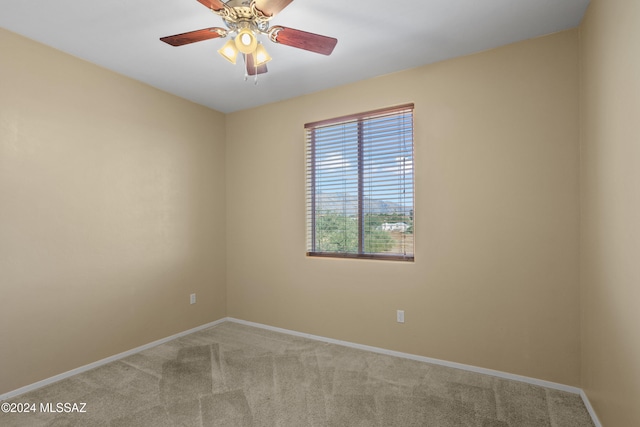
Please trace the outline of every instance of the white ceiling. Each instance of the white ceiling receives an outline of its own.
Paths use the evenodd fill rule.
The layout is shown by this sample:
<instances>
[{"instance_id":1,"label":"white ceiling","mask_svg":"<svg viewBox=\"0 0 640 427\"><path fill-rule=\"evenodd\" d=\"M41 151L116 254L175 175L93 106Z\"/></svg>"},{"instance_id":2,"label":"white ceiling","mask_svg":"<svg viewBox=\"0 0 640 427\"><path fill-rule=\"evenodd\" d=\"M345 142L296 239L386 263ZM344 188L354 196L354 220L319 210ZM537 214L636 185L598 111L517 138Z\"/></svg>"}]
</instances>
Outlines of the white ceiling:
<instances>
[{"instance_id":1,"label":"white ceiling","mask_svg":"<svg viewBox=\"0 0 640 427\"><path fill-rule=\"evenodd\" d=\"M216 53L227 39L213 39L175 48L159 41L159 37L215 26L224 27L223 21L196 0L0 0L0 25L4 28L168 92L223 112L232 112L450 58L468 54L575 27L580 22L590 0L333 0L295 0L273 19L271 23L337 38L338 44L330 57L262 40L273 59L268 65L269 73L258 76L258 85L254 85L252 76L245 82L242 61L233 66Z\"/></svg>"}]
</instances>

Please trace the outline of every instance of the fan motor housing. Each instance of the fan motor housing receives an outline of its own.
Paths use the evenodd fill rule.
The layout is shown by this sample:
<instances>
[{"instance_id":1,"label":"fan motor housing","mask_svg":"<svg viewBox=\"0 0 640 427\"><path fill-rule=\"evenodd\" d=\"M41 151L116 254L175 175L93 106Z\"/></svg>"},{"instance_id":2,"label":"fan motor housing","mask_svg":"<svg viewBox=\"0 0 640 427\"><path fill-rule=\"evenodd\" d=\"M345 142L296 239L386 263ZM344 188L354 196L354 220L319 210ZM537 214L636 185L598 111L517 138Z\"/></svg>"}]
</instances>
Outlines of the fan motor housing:
<instances>
[{"instance_id":1,"label":"fan motor housing","mask_svg":"<svg viewBox=\"0 0 640 427\"><path fill-rule=\"evenodd\" d=\"M257 9L254 0L231 0L226 3L224 8L213 12L221 16L221 17L229 29L234 30L242 26L247 26L240 24L248 23L256 30L260 32L266 33L269 27L268 21L272 18L265 15Z\"/></svg>"}]
</instances>

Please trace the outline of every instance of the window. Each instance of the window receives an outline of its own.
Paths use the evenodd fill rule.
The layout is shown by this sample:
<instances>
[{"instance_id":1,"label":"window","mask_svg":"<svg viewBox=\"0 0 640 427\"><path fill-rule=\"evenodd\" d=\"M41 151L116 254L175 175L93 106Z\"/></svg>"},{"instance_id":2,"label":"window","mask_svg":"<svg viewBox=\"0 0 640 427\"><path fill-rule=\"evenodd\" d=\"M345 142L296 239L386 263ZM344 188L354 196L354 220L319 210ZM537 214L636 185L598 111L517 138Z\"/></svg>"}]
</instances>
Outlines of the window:
<instances>
[{"instance_id":1,"label":"window","mask_svg":"<svg viewBox=\"0 0 640 427\"><path fill-rule=\"evenodd\" d=\"M414 261L413 231L414 227L413 120L413 103L401 106L306 124L307 256L322 256L383 259Z\"/></svg>"}]
</instances>

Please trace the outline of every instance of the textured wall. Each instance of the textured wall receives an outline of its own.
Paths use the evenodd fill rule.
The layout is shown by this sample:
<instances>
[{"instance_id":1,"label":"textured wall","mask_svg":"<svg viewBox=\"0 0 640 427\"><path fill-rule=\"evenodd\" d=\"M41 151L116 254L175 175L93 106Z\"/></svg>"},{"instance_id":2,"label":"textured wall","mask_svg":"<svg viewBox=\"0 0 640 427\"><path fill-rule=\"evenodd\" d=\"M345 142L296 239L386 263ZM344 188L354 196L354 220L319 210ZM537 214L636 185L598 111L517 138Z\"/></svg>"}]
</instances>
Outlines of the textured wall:
<instances>
[{"instance_id":1,"label":"textured wall","mask_svg":"<svg viewBox=\"0 0 640 427\"><path fill-rule=\"evenodd\" d=\"M238 318L329 337L495 369L578 386L579 382L578 191L578 41L576 29L469 56L385 76L227 116L227 269L228 315ZM415 102L416 186L416 263L305 258L304 146L303 125L307 122L409 102ZM395 323L395 309L405 309L406 324Z\"/></svg>"},{"instance_id":2,"label":"textured wall","mask_svg":"<svg viewBox=\"0 0 640 427\"><path fill-rule=\"evenodd\" d=\"M0 29L0 240L0 394L225 316L224 116ZM189 305L189 293L197 293L197 305Z\"/></svg>"},{"instance_id":3,"label":"textured wall","mask_svg":"<svg viewBox=\"0 0 640 427\"><path fill-rule=\"evenodd\" d=\"M0 348L0 394L226 315L331 337L579 386L578 191L578 37L574 30L225 116L158 91L7 32L0 31L0 267L0 331L3 344ZM408 102L416 104L416 263L305 258L303 123ZM395 324L395 309L406 310L406 324ZM188 293L198 292L198 304L188 305Z\"/></svg>"},{"instance_id":4,"label":"textured wall","mask_svg":"<svg viewBox=\"0 0 640 427\"><path fill-rule=\"evenodd\" d=\"M640 3L636 0L592 0L580 30L581 52L581 272L582 298L582 384L603 424L608 427L640 426L640 308L640 265L638 258L640 250Z\"/></svg>"}]
</instances>

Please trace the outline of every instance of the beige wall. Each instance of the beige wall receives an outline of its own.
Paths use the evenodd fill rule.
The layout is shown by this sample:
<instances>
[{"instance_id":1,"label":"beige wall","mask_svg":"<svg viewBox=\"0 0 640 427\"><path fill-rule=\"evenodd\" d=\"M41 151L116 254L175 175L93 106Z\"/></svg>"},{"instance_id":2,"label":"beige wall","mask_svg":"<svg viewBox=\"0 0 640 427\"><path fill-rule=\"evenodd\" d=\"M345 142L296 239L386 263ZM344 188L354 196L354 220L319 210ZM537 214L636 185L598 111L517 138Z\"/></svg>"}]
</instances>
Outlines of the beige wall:
<instances>
[{"instance_id":1,"label":"beige wall","mask_svg":"<svg viewBox=\"0 0 640 427\"><path fill-rule=\"evenodd\" d=\"M225 303L224 116L0 29L0 394L225 316ZM197 293L197 305L189 306L189 293Z\"/></svg>"},{"instance_id":2,"label":"beige wall","mask_svg":"<svg viewBox=\"0 0 640 427\"><path fill-rule=\"evenodd\" d=\"M227 299L229 316L319 335L525 375L572 385L579 385L578 188L578 41L576 29L476 54L226 116L227 215ZM415 105L416 153L416 263L305 258L304 148L303 123L414 101ZM395 323L395 309L406 310L406 324Z\"/></svg>"},{"instance_id":3,"label":"beige wall","mask_svg":"<svg viewBox=\"0 0 640 427\"><path fill-rule=\"evenodd\" d=\"M581 52L581 216L582 354L582 384L602 423L608 427L640 426L640 261L640 3L636 0L593 0L580 29Z\"/></svg>"},{"instance_id":4,"label":"beige wall","mask_svg":"<svg viewBox=\"0 0 640 427\"><path fill-rule=\"evenodd\" d=\"M580 302L578 282L578 142L579 138L578 33L573 30L225 116L164 93L0 29L0 290L0 361L0 394L226 315L280 327L580 386ZM305 257L303 123L408 102L416 103L416 262L410 263L355 260L310 259ZM584 138L585 192L583 231L595 242L620 224L601 220L605 192L600 193L603 160L592 157L605 149L604 139L620 135L604 135L605 120L592 100L615 102L600 89L621 90L598 64L603 54L614 55L600 44L604 14L595 9L582 30L585 121L581 131L603 137ZM606 408L618 389L605 377L605 358L597 348L604 344L628 350L629 342L615 342L606 306L597 304L607 272L602 252L582 250L597 271L581 271L598 278L584 288L585 355L582 373L599 408ZM626 305L631 292L621 280L618 296ZM629 153L617 151L604 157L623 163ZM608 164L610 185L619 185L613 167L627 163ZM406 310L406 324L395 324L395 309ZM634 325L630 308L622 324L629 329ZM198 293L198 304L190 307L187 294ZM635 188L619 186L617 195ZM627 391L639 383L626 381Z\"/></svg>"}]
</instances>

